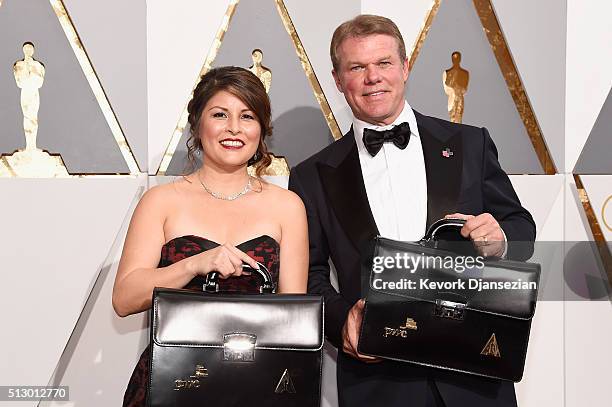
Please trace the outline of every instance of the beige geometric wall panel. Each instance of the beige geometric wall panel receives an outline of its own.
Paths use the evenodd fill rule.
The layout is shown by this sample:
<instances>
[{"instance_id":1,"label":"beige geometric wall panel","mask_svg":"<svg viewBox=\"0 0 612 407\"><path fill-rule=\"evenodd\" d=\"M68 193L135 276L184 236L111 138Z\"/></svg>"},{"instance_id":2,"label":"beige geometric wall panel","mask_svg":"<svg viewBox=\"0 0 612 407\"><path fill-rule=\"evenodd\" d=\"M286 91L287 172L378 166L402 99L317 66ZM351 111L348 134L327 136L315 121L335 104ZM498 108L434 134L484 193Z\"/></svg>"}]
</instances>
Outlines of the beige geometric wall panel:
<instances>
[{"instance_id":1,"label":"beige geometric wall panel","mask_svg":"<svg viewBox=\"0 0 612 407\"><path fill-rule=\"evenodd\" d=\"M594 246L599 254L598 259L607 277L608 285L612 290L612 241L610 240L609 205L612 200L611 186L612 175L596 175L592 176L578 175L574 175L575 184L582 208L586 217L590 231L594 241Z\"/></svg>"},{"instance_id":2,"label":"beige geometric wall panel","mask_svg":"<svg viewBox=\"0 0 612 407\"><path fill-rule=\"evenodd\" d=\"M332 67L329 52L329 47L334 30L338 25L360 13L360 0L341 0L332 2L325 0L315 0L307 2L300 0L284 0L287 9L319 82L340 129L343 134L349 129L352 122L352 114L342 94L337 89L331 73Z\"/></svg>"},{"instance_id":3,"label":"beige geometric wall panel","mask_svg":"<svg viewBox=\"0 0 612 407\"><path fill-rule=\"evenodd\" d=\"M3 195L3 217L0 241L2 264L0 286L4 288L0 301L3 325L12 328L3 330L0 349L0 359L3 365L12 367L0 369L0 384L44 385L49 381L78 318L86 299L139 187L147 180L140 178L112 178L105 178L36 180L28 179L0 179L0 189Z\"/></svg>"},{"instance_id":4,"label":"beige geometric wall panel","mask_svg":"<svg viewBox=\"0 0 612 407\"><path fill-rule=\"evenodd\" d=\"M558 0L541 0L537 1L523 0L508 1L504 0L492 0L493 5L526 92L555 165L560 173L564 169L564 158L565 76L566 24L566 10Z\"/></svg>"},{"instance_id":5,"label":"beige geometric wall panel","mask_svg":"<svg viewBox=\"0 0 612 407\"><path fill-rule=\"evenodd\" d=\"M31 2L6 2L0 10L0 36L3 40L0 50L0 90L3 94L0 119L3 125L0 141L0 152L5 153L3 165L15 167L8 171L10 176L41 176L44 156L49 154L39 151L45 150L53 154L60 154L69 174L137 174L139 170L131 150L77 33L68 13L61 0ZM31 82L34 78L33 71L20 69L31 65L40 67L37 83ZM58 176L59 173L47 172L42 176L49 177ZM18 159L27 154L32 164ZM34 166L39 166L35 175L30 170ZM24 152L24 132L28 146Z\"/></svg>"},{"instance_id":6,"label":"beige geometric wall panel","mask_svg":"<svg viewBox=\"0 0 612 407\"><path fill-rule=\"evenodd\" d=\"M612 85L612 58L609 51L612 40L612 26L609 21L609 17L612 13L612 2L593 0L584 1L580 0L567 0L567 65L566 82L566 147L565 151L566 171L571 171L575 166Z\"/></svg>"},{"instance_id":7,"label":"beige geometric wall panel","mask_svg":"<svg viewBox=\"0 0 612 407\"><path fill-rule=\"evenodd\" d=\"M582 181L582 176L566 177L565 198L565 245L564 270L566 286L565 298L569 300L581 300L588 298L601 300L607 298L612 289L610 282L612 281L612 267L610 267L610 248L609 243L602 239L599 222L592 222L598 218L594 213L598 207L591 205L590 196Z\"/></svg>"},{"instance_id":8,"label":"beige geometric wall panel","mask_svg":"<svg viewBox=\"0 0 612 407\"><path fill-rule=\"evenodd\" d=\"M263 1L243 0L229 6L225 18L228 23L225 30L221 30L217 35L220 44L215 53L209 53L202 69L202 74L212 67L229 65L247 67L253 65L251 53L255 49L260 49L263 53L263 65L271 72L271 83L269 94L273 108L272 114L273 136L266 141L268 148L277 157L284 157L291 166L295 165L326 146L332 141L341 137L341 133L310 64L309 60L286 8L281 0L269 0ZM185 142L189 136L189 128L186 122L186 112L184 112L171 140L159 169L159 175L177 175L185 172L186 154ZM270 175L288 175L288 171L277 171Z\"/></svg>"},{"instance_id":9,"label":"beige geometric wall panel","mask_svg":"<svg viewBox=\"0 0 612 407\"><path fill-rule=\"evenodd\" d=\"M537 232L536 240L539 241L550 242L563 241L565 238L564 222L565 198L565 191L564 180L561 180L561 185L554 203L549 212L545 222L539 229Z\"/></svg>"},{"instance_id":10,"label":"beige geometric wall panel","mask_svg":"<svg viewBox=\"0 0 612 407\"><path fill-rule=\"evenodd\" d=\"M565 217L564 221L565 227L565 241L592 241L593 237L585 211L581 202L579 194L576 186L575 179L571 176L565 176Z\"/></svg>"},{"instance_id":11,"label":"beige geometric wall panel","mask_svg":"<svg viewBox=\"0 0 612 407\"><path fill-rule=\"evenodd\" d=\"M612 361L612 323L612 306L609 300L604 301L569 301L565 303L565 392L566 407L601 406L608 405L610 400L610 361Z\"/></svg>"},{"instance_id":12,"label":"beige geometric wall panel","mask_svg":"<svg viewBox=\"0 0 612 407\"><path fill-rule=\"evenodd\" d=\"M573 170L573 174L612 174L612 159L609 154L612 150L612 88L611 88L588 138L585 143L576 165Z\"/></svg>"},{"instance_id":13,"label":"beige geometric wall panel","mask_svg":"<svg viewBox=\"0 0 612 407\"><path fill-rule=\"evenodd\" d=\"M532 215L536 224L537 240L542 241L563 241L563 208L561 196L564 180L564 175L558 174L556 175L513 175L509 177L522 204ZM535 195L533 191L539 191Z\"/></svg>"},{"instance_id":14,"label":"beige geometric wall panel","mask_svg":"<svg viewBox=\"0 0 612 407\"><path fill-rule=\"evenodd\" d=\"M539 288L539 299L547 303L551 301L561 301L563 297L563 258L564 252L563 247L563 191L564 175L559 174L550 176L542 175L511 175L510 179L522 204L532 215L536 224L536 241L534 254L529 261L540 264L542 269ZM532 192L538 190L538 195ZM532 365L534 370L536 365Z\"/></svg>"},{"instance_id":15,"label":"beige geometric wall panel","mask_svg":"<svg viewBox=\"0 0 612 407\"><path fill-rule=\"evenodd\" d=\"M95 69L100 81L142 171L147 172L147 91L146 4L145 0L108 0L102 1L63 0L74 24L78 29L79 36Z\"/></svg>"},{"instance_id":16,"label":"beige geometric wall panel","mask_svg":"<svg viewBox=\"0 0 612 407\"><path fill-rule=\"evenodd\" d=\"M562 301L538 301L537 308L532 324L523 380L515 385L518 407L563 406L564 394L564 342L563 331L564 305Z\"/></svg>"},{"instance_id":17,"label":"beige geometric wall panel","mask_svg":"<svg viewBox=\"0 0 612 407\"><path fill-rule=\"evenodd\" d=\"M527 94L518 74L511 54L491 4L489 0L473 0L448 1L440 0L433 3L432 16L424 28L418 53L412 53L411 78L407 87L407 93L413 107L427 114L448 118L447 106L448 100L442 85L442 74L450 65L452 52L459 51L462 55L461 66L470 72L469 88L465 96L464 123L488 127L500 153L500 163L507 172L515 174L555 174L555 169Z\"/></svg>"},{"instance_id":18,"label":"beige geometric wall panel","mask_svg":"<svg viewBox=\"0 0 612 407\"><path fill-rule=\"evenodd\" d=\"M120 406L127 383L142 351L148 343L148 313L144 312L123 318L117 317L112 307L112 291L126 233L132 213L142 193L145 189L144 184L138 190L127 212L120 230L111 246L107 257L104 261L70 338L58 363L49 385L56 386L69 386L71 406ZM59 403L45 402L39 406L53 406Z\"/></svg>"},{"instance_id":19,"label":"beige geometric wall panel","mask_svg":"<svg viewBox=\"0 0 612 407\"><path fill-rule=\"evenodd\" d=\"M608 245L612 248L612 174L610 175L581 175L580 179L588 195L589 200L600 229L605 240L608 241Z\"/></svg>"},{"instance_id":20,"label":"beige geometric wall panel","mask_svg":"<svg viewBox=\"0 0 612 407\"><path fill-rule=\"evenodd\" d=\"M408 56L412 53L416 40L419 36L425 22L425 17L431 8L434 0L417 0L406 2L399 2L392 0L361 0L361 12L367 14L372 14L385 16L391 18L399 28L405 43Z\"/></svg>"},{"instance_id":21,"label":"beige geometric wall panel","mask_svg":"<svg viewBox=\"0 0 612 407\"><path fill-rule=\"evenodd\" d=\"M156 174L163 155L168 146L169 138L175 128L201 70L203 61L211 48L215 46L214 40L230 2L225 0L215 1L184 0L179 2L147 1L147 84L149 144L149 173Z\"/></svg>"},{"instance_id":22,"label":"beige geometric wall panel","mask_svg":"<svg viewBox=\"0 0 612 407\"><path fill-rule=\"evenodd\" d=\"M170 175L184 175L192 171L187 155L187 148L186 144L187 140L190 136L188 129L188 104L194 92L191 92L188 99L185 103L177 124L164 151L160 164L155 174L159 176ZM231 0L228 5L215 36L198 75L192 89L194 89L202 76L211 69L213 61L215 60L235 11L239 0ZM179 151L178 158L174 161L179 168L172 168L171 165L178 148ZM256 50L250 50L249 53L252 61ZM261 50L257 49L260 60L262 56ZM269 83L272 75L267 75L267 81ZM269 70L265 67L266 74L270 74ZM253 69L254 65L248 69ZM263 66L258 67L263 70ZM261 66L261 59L259 63Z\"/></svg>"}]
</instances>

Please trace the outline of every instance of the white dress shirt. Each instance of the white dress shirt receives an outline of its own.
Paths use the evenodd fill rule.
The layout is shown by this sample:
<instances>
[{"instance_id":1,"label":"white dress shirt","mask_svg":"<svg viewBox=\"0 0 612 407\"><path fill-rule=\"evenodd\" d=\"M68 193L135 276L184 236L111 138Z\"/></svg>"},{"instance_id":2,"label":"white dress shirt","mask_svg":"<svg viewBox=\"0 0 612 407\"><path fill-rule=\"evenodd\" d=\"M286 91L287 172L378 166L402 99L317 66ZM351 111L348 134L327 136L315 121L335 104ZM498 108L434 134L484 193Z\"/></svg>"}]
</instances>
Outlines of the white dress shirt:
<instances>
[{"instance_id":1,"label":"white dress shirt","mask_svg":"<svg viewBox=\"0 0 612 407\"><path fill-rule=\"evenodd\" d=\"M390 126L377 126L353 118L353 129L358 149L359 159L369 203L375 221L381 236L393 239L407 241L417 241L423 237L426 231L427 209L427 190L425 166L423 152L415 115L409 104L405 102L404 108L398 117ZM409 143L405 149L401 150L392 143L384 143L382 148L373 158L367 151L362 139L364 129L387 130L404 122L409 124L411 133Z\"/></svg>"}]
</instances>

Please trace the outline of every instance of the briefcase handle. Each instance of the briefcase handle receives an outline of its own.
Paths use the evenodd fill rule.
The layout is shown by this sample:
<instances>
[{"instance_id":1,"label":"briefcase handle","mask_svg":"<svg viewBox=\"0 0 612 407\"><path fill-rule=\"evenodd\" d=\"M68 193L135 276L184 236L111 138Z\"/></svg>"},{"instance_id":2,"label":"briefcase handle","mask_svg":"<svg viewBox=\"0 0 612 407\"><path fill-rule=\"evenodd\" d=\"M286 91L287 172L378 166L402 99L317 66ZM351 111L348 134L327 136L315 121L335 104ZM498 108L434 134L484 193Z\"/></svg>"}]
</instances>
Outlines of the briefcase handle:
<instances>
[{"instance_id":1,"label":"briefcase handle","mask_svg":"<svg viewBox=\"0 0 612 407\"><path fill-rule=\"evenodd\" d=\"M437 235L442 232L445 232L451 230L456 230L458 234L460 230L466 222L464 219L454 218L444 218L438 220L431 224L421 241L427 243L437 240Z\"/></svg>"},{"instance_id":2,"label":"briefcase handle","mask_svg":"<svg viewBox=\"0 0 612 407\"><path fill-rule=\"evenodd\" d=\"M256 274L261 277L260 293L275 293L275 285L272 280L271 274L265 265L260 262L256 262L260 268L256 269L245 263L243 263L243 271L248 271ZM207 292L219 292L219 279L220 273L216 271L212 271L207 274L203 288Z\"/></svg>"}]
</instances>

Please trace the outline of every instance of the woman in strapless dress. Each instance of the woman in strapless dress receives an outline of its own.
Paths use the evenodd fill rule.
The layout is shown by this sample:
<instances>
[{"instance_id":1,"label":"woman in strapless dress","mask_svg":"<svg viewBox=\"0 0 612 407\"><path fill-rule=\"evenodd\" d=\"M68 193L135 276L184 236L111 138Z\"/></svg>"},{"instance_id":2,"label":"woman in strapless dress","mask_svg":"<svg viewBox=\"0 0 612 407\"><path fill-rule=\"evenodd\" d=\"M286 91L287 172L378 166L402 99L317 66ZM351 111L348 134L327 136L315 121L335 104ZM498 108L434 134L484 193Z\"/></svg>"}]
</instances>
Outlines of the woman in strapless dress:
<instances>
[{"instance_id":1,"label":"woman in strapless dress","mask_svg":"<svg viewBox=\"0 0 612 407\"><path fill-rule=\"evenodd\" d=\"M122 317L150 309L153 287L183 288L201 290L206 274L214 270L221 274L220 290L258 292L258 277L242 271L243 262L257 268L257 261L266 266L277 284L277 293L305 293L308 269L308 243L306 215L303 203L295 193L266 182L260 178L271 160L264 141L271 135L271 107L265 88L257 76L245 69L234 67L214 68L203 76L195 89L188 107L191 136L187 143L190 162L195 163L194 154L201 154L203 165L172 183L153 187L144 194L133 214L124 246L113 290L113 306L117 314ZM146 388L149 375L149 346L141 356L125 392L123 406L146 406ZM247 171L247 165L254 165L258 176L250 177Z\"/></svg>"}]
</instances>

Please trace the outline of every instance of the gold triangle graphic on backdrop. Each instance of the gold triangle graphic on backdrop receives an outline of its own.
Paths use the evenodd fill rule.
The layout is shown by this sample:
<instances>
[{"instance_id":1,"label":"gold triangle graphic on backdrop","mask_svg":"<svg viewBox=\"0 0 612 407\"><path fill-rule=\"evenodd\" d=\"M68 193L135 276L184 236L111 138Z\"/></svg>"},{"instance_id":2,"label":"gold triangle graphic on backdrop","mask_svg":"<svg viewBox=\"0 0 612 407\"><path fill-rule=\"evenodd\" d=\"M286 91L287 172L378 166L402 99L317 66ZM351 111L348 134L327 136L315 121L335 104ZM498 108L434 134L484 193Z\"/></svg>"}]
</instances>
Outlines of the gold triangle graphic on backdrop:
<instances>
[{"instance_id":1,"label":"gold triangle graphic on backdrop","mask_svg":"<svg viewBox=\"0 0 612 407\"><path fill-rule=\"evenodd\" d=\"M600 224L596 216L586 190L579 175L577 174L573 174L577 190L590 227L601 262L607 275L609 287L612 288L612 255ZM602 211L601 215L605 226L609 227L605 222L605 213L603 213L606 205L602 205ZM610 198L609 196L606 203Z\"/></svg>"},{"instance_id":2,"label":"gold triangle graphic on backdrop","mask_svg":"<svg viewBox=\"0 0 612 407\"><path fill-rule=\"evenodd\" d=\"M485 34L495 56L498 65L505 80L508 90L511 95L543 170L546 175L556 174L556 169L538 123L534 112L513 59L490 0L473 0L474 7L482 25ZM425 21L419 35L416 40L409 56L409 70L413 67L423 46L436 15L443 0L433 0L432 5L426 16Z\"/></svg>"},{"instance_id":3,"label":"gold triangle graphic on backdrop","mask_svg":"<svg viewBox=\"0 0 612 407\"><path fill-rule=\"evenodd\" d=\"M91 89L124 160L129 170L129 175L135 175L141 173L133 153L114 113L91 62L79 37L73 22L70 17L62 0L48 0L66 37L84 75ZM20 177L20 172L29 177L40 177L44 178L63 177L86 177L97 176L93 174L80 174L74 173L68 174L60 154L47 154L47 160L52 159L56 162L39 167L41 172L36 168L30 168L41 160L32 160L31 154L24 160L13 160L13 166L17 164L20 168L11 168L11 156L17 156L22 150L18 150L12 155L3 155L0 161L0 177ZM113 174L99 174L106 176ZM39 155L42 153L34 152Z\"/></svg>"},{"instance_id":4,"label":"gold triangle graphic on backdrop","mask_svg":"<svg viewBox=\"0 0 612 407\"><path fill-rule=\"evenodd\" d=\"M481 352L481 355L490 356L496 357L499 358L501 357L498 345L495 334L493 333L485 345Z\"/></svg>"},{"instance_id":5,"label":"gold triangle graphic on backdrop","mask_svg":"<svg viewBox=\"0 0 612 407\"><path fill-rule=\"evenodd\" d=\"M325 96L289 14L282 0L266 0L274 1L280 17L294 47L303 69L333 137L336 141L343 136ZM238 4L240 0L231 0L215 38L195 83L193 89L201 77L210 70L220 48ZM164 153L156 175L163 176L167 171L187 124L188 114L186 102L169 143ZM264 175L279 175L288 176L289 167L284 157L273 156L273 161ZM249 173L253 172L250 166Z\"/></svg>"}]
</instances>

